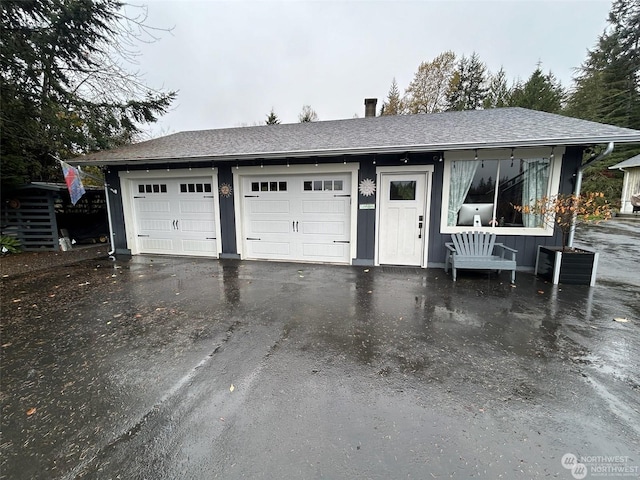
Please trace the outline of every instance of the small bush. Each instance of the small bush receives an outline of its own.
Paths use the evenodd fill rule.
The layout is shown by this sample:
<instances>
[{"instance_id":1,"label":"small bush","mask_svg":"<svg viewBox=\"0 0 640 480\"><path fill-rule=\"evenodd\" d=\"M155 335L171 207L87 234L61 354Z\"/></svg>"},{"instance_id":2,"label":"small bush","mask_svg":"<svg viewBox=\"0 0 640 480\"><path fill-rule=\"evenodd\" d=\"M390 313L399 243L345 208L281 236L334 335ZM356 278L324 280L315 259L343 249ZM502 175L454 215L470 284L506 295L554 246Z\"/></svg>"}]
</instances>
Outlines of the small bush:
<instances>
[{"instance_id":1,"label":"small bush","mask_svg":"<svg viewBox=\"0 0 640 480\"><path fill-rule=\"evenodd\" d=\"M20 242L15 238L10 236L4 235L0 235L0 250L2 254L13 253L19 253L21 250Z\"/></svg>"}]
</instances>

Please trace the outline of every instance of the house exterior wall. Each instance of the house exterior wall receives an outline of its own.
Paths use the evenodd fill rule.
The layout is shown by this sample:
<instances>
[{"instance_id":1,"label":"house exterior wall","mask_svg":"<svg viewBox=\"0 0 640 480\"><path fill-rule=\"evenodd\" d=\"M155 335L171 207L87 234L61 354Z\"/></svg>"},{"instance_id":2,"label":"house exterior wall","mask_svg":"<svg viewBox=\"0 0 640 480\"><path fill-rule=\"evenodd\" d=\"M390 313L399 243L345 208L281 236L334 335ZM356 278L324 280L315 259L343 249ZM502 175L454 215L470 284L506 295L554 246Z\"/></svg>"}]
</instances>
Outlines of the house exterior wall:
<instances>
[{"instance_id":1,"label":"house exterior wall","mask_svg":"<svg viewBox=\"0 0 640 480\"><path fill-rule=\"evenodd\" d=\"M295 165L316 163L340 166L346 161L351 164L357 164L357 174L351 179L359 185L365 179L376 180L378 167L393 167L401 171L403 167L414 165L432 166L430 198L430 209L428 217L427 267L443 267L445 258L445 242L450 241L450 234L441 232L444 167L443 157L448 152L429 152L408 155L408 163L404 164L404 155L366 155L351 157L338 157L318 159L295 160ZM238 230L236 217L239 187L233 183L236 164L232 163L216 163L218 183L216 194L219 200L221 237L222 247L221 258L240 258L237 234ZM350 260L353 265L374 265L376 257L376 224L379 212L370 206L377 203L377 190L373 195L365 196L358 189L356 214L351 221L356 222L355 237L350 240L355 243L355 257ZM107 180L110 186L118 190L118 194L109 193L114 236L113 241L116 254L130 253L130 248L127 244L127 232L119 173L127 167L111 167L107 173ZM560 242L558 233L551 236L535 235L498 235L498 241L518 250L517 259L519 268L532 269L535 264L535 253L538 245L553 246ZM564 154L559 182L561 194L572 192L577 169L582 159L582 147L568 147ZM148 165L152 174L154 169L185 168L184 164L158 167ZM211 161L193 167L194 172L207 169L211 171ZM232 195L227 196L220 195L219 190L222 185L231 187ZM287 158L280 161L270 160L265 170L272 165L287 166ZM260 166L259 162L253 162L253 166Z\"/></svg>"}]
</instances>

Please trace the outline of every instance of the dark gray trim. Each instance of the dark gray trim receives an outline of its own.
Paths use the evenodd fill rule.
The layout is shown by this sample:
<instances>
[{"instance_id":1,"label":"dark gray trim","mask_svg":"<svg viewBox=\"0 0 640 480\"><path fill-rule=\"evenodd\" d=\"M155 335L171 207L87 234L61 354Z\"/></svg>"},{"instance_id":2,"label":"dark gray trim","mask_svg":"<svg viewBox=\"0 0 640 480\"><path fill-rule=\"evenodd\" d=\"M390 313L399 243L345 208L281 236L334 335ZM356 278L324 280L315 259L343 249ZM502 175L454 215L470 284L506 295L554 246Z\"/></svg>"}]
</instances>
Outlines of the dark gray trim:
<instances>
[{"instance_id":1,"label":"dark gray trim","mask_svg":"<svg viewBox=\"0 0 640 480\"><path fill-rule=\"evenodd\" d=\"M374 266L375 263L373 259L352 259L352 265L355 266Z\"/></svg>"},{"instance_id":2,"label":"dark gray trim","mask_svg":"<svg viewBox=\"0 0 640 480\"><path fill-rule=\"evenodd\" d=\"M221 253L219 258L222 259L229 259L240 260L241 258L240 254L225 253Z\"/></svg>"},{"instance_id":3,"label":"dark gray trim","mask_svg":"<svg viewBox=\"0 0 640 480\"><path fill-rule=\"evenodd\" d=\"M366 204L376 204L377 195L377 191L371 196L363 196L358 189L357 231L357 243L356 250L357 259L373 264L375 257L375 230L377 211L376 209L371 209L361 210L359 205ZM376 165L373 165L374 156L360 158L360 167L358 177L353 179L359 187L361 181L365 179L370 179L376 182ZM352 264L356 265L355 260Z\"/></svg>"},{"instance_id":4,"label":"dark gray trim","mask_svg":"<svg viewBox=\"0 0 640 480\"><path fill-rule=\"evenodd\" d=\"M219 194L219 188L224 183L230 185L233 192L236 192L236 187L233 183L233 179L232 166L228 164L222 165L218 168L218 191L214 194L219 195L220 219L222 250L220 258L239 258L239 255L228 257L222 255L237 255L236 231L235 214L235 194L228 197L223 196Z\"/></svg>"},{"instance_id":5,"label":"dark gray trim","mask_svg":"<svg viewBox=\"0 0 640 480\"><path fill-rule=\"evenodd\" d=\"M105 179L107 184L110 188L106 189L105 194L109 196L109 201L113 232L113 242L112 249L115 249L116 255L120 251L127 251L130 256L131 252L128 248L122 196L122 188L119 175L117 169L108 169L105 174ZM112 189L117 191L117 194L113 193Z\"/></svg>"}]
</instances>

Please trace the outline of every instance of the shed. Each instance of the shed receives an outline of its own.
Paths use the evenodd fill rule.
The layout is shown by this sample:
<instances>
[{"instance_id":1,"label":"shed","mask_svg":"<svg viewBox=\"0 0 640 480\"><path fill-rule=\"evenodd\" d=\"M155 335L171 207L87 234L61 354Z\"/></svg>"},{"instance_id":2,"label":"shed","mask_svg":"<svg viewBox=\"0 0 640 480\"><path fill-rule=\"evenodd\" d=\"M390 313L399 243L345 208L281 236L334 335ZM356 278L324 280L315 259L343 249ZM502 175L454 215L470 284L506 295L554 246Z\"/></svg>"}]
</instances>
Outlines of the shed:
<instances>
[{"instance_id":1,"label":"shed","mask_svg":"<svg viewBox=\"0 0 640 480\"><path fill-rule=\"evenodd\" d=\"M66 184L62 183L34 182L3 193L1 217L2 221L2 234L12 236L19 240L23 251L41 250L59 250L60 230L64 229L68 231L70 238L79 243L107 242L108 236L106 201L103 187L85 186L86 193L74 206L71 203Z\"/></svg>"},{"instance_id":2,"label":"shed","mask_svg":"<svg viewBox=\"0 0 640 480\"><path fill-rule=\"evenodd\" d=\"M610 169L617 169L624 172L623 183L623 187L621 197L621 206L620 213L627 214L640 212L640 155L637 155L610 167Z\"/></svg>"}]
</instances>

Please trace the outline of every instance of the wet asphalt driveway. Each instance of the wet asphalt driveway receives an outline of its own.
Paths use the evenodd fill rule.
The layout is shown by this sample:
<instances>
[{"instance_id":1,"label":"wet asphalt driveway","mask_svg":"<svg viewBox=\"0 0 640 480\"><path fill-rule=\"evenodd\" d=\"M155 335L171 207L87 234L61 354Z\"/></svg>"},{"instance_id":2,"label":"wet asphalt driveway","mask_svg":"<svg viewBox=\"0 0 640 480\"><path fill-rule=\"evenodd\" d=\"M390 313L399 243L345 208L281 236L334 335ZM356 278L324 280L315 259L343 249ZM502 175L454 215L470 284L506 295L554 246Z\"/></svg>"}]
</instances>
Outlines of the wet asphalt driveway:
<instances>
[{"instance_id":1,"label":"wet asphalt driveway","mask_svg":"<svg viewBox=\"0 0 640 480\"><path fill-rule=\"evenodd\" d=\"M281 479L578 478L560 462L567 452L583 459L590 470L605 464L597 456L622 456L613 463L638 473L640 442L640 223L615 220L580 233L584 242L601 246L603 251L597 287L553 286L520 271L512 288L507 275L461 272L456 284L439 269L375 268L141 257L115 262L103 258L2 279L2 403L1 478Z\"/></svg>"}]
</instances>

